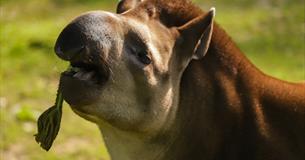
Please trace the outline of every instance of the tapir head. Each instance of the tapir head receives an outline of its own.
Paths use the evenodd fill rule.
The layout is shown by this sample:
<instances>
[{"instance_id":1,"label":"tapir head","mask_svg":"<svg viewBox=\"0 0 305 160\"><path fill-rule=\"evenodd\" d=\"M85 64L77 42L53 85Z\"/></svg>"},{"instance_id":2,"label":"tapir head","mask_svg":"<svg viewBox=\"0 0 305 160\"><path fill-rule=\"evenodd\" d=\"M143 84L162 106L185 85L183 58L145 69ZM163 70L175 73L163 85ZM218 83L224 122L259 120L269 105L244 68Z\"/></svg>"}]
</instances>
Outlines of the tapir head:
<instances>
[{"instance_id":1,"label":"tapir head","mask_svg":"<svg viewBox=\"0 0 305 160\"><path fill-rule=\"evenodd\" d=\"M200 16L195 17L184 23L178 25L164 15L168 13L153 1L122 0L117 7L117 14L101 11L88 12L78 17L65 27L58 37L55 47L55 51L58 57L71 63L71 68L62 74L60 88L66 101L76 113L85 118L98 124L105 123L124 130L152 133L161 129L170 123L175 116L179 100L179 85L183 72L192 59L200 59L206 54L211 39L215 10L211 9L208 13L204 13Z\"/></svg>"}]
</instances>

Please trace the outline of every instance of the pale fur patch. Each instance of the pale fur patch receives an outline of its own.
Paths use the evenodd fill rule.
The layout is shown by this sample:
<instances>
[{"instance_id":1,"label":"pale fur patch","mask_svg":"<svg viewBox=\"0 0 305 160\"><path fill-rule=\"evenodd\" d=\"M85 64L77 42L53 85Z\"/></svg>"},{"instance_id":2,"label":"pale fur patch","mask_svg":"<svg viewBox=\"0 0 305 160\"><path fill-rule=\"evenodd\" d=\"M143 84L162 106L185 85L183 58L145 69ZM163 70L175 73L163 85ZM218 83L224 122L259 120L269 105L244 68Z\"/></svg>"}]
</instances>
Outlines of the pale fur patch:
<instances>
[{"instance_id":1,"label":"pale fur patch","mask_svg":"<svg viewBox=\"0 0 305 160\"><path fill-rule=\"evenodd\" d=\"M158 81L154 73L153 68L149 67L147 67L145 68L147 79L148 79L148 83L154 86L158 84Z\"/></svg>"},{"instance_id":2,"label":"pale fur patch","mask_svg":"<svg viewBox=\"0 0 305 160\"><path fill-rule=\"evenodd\" d=\"M172 88L169 88L163 100L162 101L162 106L164 106L166 112L168 112L168 111L172 105L173 103L173 98L174 100L173 96L174 96Z\"/></svg>"},{"instance_id":3,"label":"pale fur patch","mask_svg":"<svg viewBox=\"0 0 305 160\"><path fill-rule=\"evenodd\" d=\"M127 23L136 29L146 41L147 42L145 42L151 54L152 58L153 64L158 71L158 72L163 73L167 71L168 69L168 60L164 60L160 54L160 52L156 46L154 45L153 40L151 33L151 32L148 26L136 20L132 19L128 19L128 21ZM154 71L154 69L150 66L149 65L145 67L144 66L144 65L139 62L132 54L128 54L131 61L140 67L144 67L144 71L146 72L146 74L148 81L151 85L157 85L158 83L158 79L155 74Z\"/></svg>"},{"instance_id":4,"label":"pale fur patch","mask_svg":"<svg viewBox=\"0 0 305 160\"><path fill-rule=\"evenodd\" d=\"M151 32L148 26L146 25L145 24L133 19L128 19L128 24L129 24L135 28L139 31L142 37L145 38L146 42L146 44L148 48L151 53L154 64L156 67L160 72L164 72L168 70L167 63L163 63L163 60L158 49L153 43L153 39L151 33Z\"/></svg>"}]
</instances>

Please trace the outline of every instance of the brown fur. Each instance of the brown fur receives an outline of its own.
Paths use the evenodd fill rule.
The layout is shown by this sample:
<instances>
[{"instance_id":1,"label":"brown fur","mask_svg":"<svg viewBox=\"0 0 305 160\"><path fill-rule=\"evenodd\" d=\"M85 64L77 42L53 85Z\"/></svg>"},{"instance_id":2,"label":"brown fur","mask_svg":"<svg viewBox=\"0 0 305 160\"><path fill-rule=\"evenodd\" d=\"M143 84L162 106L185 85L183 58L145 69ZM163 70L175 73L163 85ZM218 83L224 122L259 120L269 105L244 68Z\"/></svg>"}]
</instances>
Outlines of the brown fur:
<instances>
[{"instance_id":1,"label":"brown fur","mask_svg":"<svg viewBox=\"0 0 305 160\"><path fill-rule=\"evenodd\" d=\"M305 132L304 124L305 120L305 85L286 82L273 78L264 74L255 67L242 53L226 33L215 23L212 41L206 57L199 61L192 61L184 73L181 84L180 95L180 104L178 113L178 117L182 118L178 124L182 124L179 128L175 143L169 147L169 155L168 159L195 159L244 160L263 160L268 159L273 160L286 159L304 160L305 144L304 136ZM162 23L169 27L176 26L180 26L190 20L204 13L188 1L183 0L179 1L170 0L168 1L154 0L146 3L155 3L159 8L159 17Z\"/></svg>"},{"instance_id":2,"label":"brown fur","mask_svg":"<svg viewBox=\"0 0 305 160\"><path fill-rule=\"evenodd\" d=\"M216 25L214 29L212 43L206 57L199 61L193 61L186 70L183 76L181 87L181 102L179 116L183 118L182 134L185 139L181 140L183 144L176 144L173 146L186 146L186 148L181 148L181 153L185 150L189 150L179 157L194 157L191 159L217 159L221 160L228 159L233 160L268 159L272 160L287 159L304 159L305 143L304 144L305 100L305 86L302 84L294 84L278 80L265 75L252 65L241 53L232 41L226 36L225 32Z\"/></svg>"},{"instance_id":3,"label":"brown fur","mask_svg":"<svg viewBox=\"0 0 305 160\"><path fill-rule=\"evenodd\" d=\"M144 7L146 7L150 5L152 5L157 8L157 16L162 23L168 27L179 26L181 26L196 17L202 14L203 12L200 8L194 5L191 1L187 0L178 0L180 1L174 0L165 0L167 1L161 0L152 0L150 1L145 1L144 3L140 4Z\"/></svg>"}]
</instances>

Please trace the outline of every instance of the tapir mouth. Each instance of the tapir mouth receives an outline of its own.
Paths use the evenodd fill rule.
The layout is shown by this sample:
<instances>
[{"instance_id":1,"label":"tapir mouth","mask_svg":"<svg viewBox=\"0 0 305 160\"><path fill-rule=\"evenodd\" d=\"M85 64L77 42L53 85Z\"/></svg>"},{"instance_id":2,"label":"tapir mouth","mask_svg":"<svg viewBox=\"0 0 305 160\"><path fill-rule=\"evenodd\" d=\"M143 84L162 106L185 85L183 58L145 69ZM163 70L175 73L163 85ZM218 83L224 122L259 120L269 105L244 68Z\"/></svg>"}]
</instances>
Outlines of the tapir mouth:
<instances>
[{"instance_id":1,"label":"tapir mouth","mask_svg":"<svg viewBox=\"0 0 305 160\"><path fill-rule=\"evenodd\" d=\"M106 63L88 63L86 61L82 62L70 62L70 66L69 69L62 73L60 80L60 89L63 94L63 97L68 104L75 107L79 107L91 104L96 102L99 98L102 93L103 89L107 82L110 76L110 71L109 67L107 67Z\"/></svg>"},{"instance_id":2,"label":"tapir mouth","mask_svg":"<svg viewBox=\"0 0 305 160\"><path fill-rule=\"evenodd\" d=\"M106 82L109 78L109 69L106 65L100 64L101 65L92 64L81 62L72 62L71 61L70 66L64 73L63 71L63 76L67 76L71 78L72 79L78 80L82 82L87 83L99 85L102 85L106 83Z\"/></svg>"}]
</instances>

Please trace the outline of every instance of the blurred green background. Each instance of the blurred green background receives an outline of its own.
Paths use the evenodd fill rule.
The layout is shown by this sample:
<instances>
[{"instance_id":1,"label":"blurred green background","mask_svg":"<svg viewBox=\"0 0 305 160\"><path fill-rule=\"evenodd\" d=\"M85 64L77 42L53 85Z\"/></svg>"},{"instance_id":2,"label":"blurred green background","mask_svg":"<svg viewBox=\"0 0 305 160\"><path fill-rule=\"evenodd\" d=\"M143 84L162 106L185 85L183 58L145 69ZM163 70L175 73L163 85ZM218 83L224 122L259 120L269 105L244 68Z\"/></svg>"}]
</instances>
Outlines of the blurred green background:
<instances>
[{"instance_id":1,"label":"blurred green background","mask_svg":"<svg viewBox=\"0 0 305 160\"><path fill-rule=\"evenodd\" d=\"M71 111L67 104L65 104L61 130L51 150L47 153L39 147L34 140L33 136L36 132L36 119L46 108L54 103L55 96L60 72L66 68L67 64L56 57L53 51L53 45L59 33L72 18L86 11L93 10L102 10L115 11L117 0L14 0L1 0L0 31L0 70L0 107L1 111L0 130L0 148L1 160L78 160L110 160L99 132L96 126L80 118ZM266 73L285 80L297 82L305 79L304 67L305 63L304 42L304 0L233 0L229 1L223 0L197 0L196 3L206 10L213 5L217 10L216 19L232 37L251 61Z\"/></svg>"}]
</instances>

